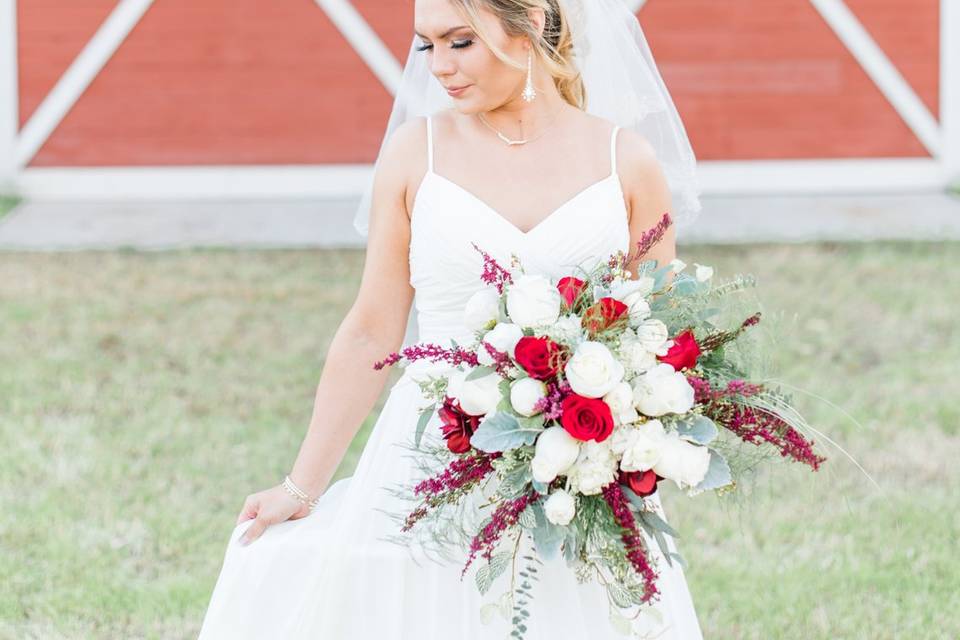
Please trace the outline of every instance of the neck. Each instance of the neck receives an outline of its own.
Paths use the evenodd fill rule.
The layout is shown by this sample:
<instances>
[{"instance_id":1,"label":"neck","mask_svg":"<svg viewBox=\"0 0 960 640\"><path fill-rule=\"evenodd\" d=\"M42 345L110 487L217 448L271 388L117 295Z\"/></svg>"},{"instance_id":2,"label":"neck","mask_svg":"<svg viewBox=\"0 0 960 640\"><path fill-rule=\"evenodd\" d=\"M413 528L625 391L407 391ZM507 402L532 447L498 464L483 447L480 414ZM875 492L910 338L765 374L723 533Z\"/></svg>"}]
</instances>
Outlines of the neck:
<instances>
[{"instance_id":1,"label":"neck","mask_svg":"<svg viewBox=\"0 0 960 640\"><path fill-rule=\"evenodd\" d=\"M483 112L483 116L488 122L506 135L515 138L524 138L534 135L544 127L549 126L565 106L569 106L560 94L551 80L549 86L543 87L544 83L536 83L537 97L531 102L524 101L520 95L523 87L505 103L488 111Z\"/></svg>"}]
</instances>

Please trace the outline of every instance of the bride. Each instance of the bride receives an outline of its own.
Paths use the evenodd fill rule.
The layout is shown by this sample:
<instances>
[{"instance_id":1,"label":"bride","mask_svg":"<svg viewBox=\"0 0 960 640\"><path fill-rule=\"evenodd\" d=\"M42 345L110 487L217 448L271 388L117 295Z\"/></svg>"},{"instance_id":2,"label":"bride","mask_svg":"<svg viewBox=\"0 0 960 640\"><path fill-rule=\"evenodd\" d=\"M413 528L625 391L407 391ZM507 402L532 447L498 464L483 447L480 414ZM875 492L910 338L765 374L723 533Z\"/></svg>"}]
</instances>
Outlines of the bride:
<instances>
[{"instance_id":1,"label":"bride","mask_svg":"<svg viewBox=\"0 0 960 640\"><path fill-rule=\"evenodd\" d=\"M511 625L461 572L461 565L422 560L388 538L398 527L386 514L398 510L398 498L387 489L411 481L417 471L401 447L415 429L420 401L415 369L409 367L391 389L353 475L329 484L337 465L386 383L387 369L375 370L371 365L401 346L409 313L414 311L417 340L444 344L471 338L462 323L463 305L480 286L481 256L471 248L472 241L506 265L515 253L526 267L560 277L581 261L632 248L667 210L678 223L690 222L699 210L690 146L634 17L618 0L415 0L415 36L375 170L374 179L358 210L356 228L369 236L360 290L331 343L317 389L312 419L294 463L282 483L246 497L227 546L223 565L203 622L200 640L255 638L421 640L502 638ZM527 639L621 638L610 623L607 597L596 582L579 583L561 559L546 563L536 587ZM660 570L658 611L632 620L633 636L696 640L702 637L682 567L665 563L655 544L649 546ZM676 257L673 226L647 256L665 264ZM440 429L428 423L426 437L438 438Z\"/></svg>"}]
</instances>

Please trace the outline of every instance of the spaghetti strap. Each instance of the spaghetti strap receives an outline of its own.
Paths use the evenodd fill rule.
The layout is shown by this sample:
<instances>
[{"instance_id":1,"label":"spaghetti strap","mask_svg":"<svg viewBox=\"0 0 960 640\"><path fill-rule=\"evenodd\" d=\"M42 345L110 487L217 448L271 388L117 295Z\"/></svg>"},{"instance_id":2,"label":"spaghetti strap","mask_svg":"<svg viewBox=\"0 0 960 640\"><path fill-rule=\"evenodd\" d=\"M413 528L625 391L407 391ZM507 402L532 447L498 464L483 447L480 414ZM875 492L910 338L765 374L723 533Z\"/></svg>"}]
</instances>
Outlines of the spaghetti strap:
<instances>
[{"instance_id":1,"label":"spaghetti strap","mask_svg":"<svg viewBox=\"0 0 960 640\"><path fill-rule=\"evenodd\" d=\"M426 116L427 138L428 171L432 173L433 171L433 158L432 125L432 120L430 115Z\"/></svg>"},{"instance_id":2,"label":"spaghetti strap","mask_svg":"<svg viewBox=\"0 0 960 640\"><path fill-rule=\"evenodd\" d=\"M611 137L611 149L610 153L611 159L611 175L613 175L617 172L616 159L616 146L617 134L620 128L619 124L614 126Z\"/></svg>"}]
</instances>

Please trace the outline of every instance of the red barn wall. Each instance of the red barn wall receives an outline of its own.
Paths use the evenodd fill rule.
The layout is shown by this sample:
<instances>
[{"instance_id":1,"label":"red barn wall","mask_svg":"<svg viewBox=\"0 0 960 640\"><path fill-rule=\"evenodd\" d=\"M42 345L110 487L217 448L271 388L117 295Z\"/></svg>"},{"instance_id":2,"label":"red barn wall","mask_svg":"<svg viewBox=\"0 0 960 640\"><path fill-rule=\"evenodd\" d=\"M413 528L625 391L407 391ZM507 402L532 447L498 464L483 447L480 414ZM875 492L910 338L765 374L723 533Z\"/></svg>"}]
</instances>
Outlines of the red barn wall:
<instances>
[{"instance_id":1,"label":"red barn wall","mask_svg":"<svg viewBox=\"0 0 960 640\"><path fill-rule=\"evenodd\" d=\"M36 155L30 166L314 164L373 162L393 98L313 0L157 0ZM928 157L927 152L808 0L649 0L638 16L700 160L890 157ZM83 3L18 0L20 113L23 124L113 7L117 0L87 0ZM938 0L847 0L848 5L934 115L938 114ZM353 4L402 63L412 36L412 1L355 0Z\"/></svg>"}]
</instances>

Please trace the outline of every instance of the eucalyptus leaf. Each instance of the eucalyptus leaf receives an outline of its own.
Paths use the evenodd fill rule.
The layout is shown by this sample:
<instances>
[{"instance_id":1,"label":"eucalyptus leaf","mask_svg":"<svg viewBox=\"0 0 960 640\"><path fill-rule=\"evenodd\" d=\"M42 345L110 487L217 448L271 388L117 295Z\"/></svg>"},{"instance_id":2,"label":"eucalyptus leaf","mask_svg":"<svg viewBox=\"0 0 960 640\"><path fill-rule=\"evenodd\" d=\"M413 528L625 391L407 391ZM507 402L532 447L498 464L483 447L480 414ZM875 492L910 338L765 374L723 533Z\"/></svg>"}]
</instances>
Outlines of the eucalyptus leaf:
<instances>
[{"instance_id":1,"label":"eucalyptus leaf","mask_svg":"<svg viewBox=\"0 0 960 640\"><path fill-rule=\"evenodd\" d=\"M688 569L687 563L680 554L675 552L670 552L670 556L678 562L678 563L684 570Z\"/></svg>"},{"instance_id":2,"label":"eucalyptus leaf","mask_svg":"<svg viewBox=\"0 0 960 640\"><path fill-rule=\"evenodd\" d=\"M669 566L673 567L672 561L669 555L670 552L665 539L663 533L659 531L655 531L654 534L655 539L663 555Z\"/></svg>"},{"instance_id":3,"label":"eucalyptus leaf","mask_svg":"<svg viewBox=\"0 0 960 640\"><path fill-rule=\"evenodd\" d=\"M426 426L433 414L436 408L436 404L435 403L424 409L418 421L415 432L415 446L419 449L424 431Z\"/></svg>"},{"instance_id":4,"label":"eucalyptus leaf","mask_svg":"<svg viewBox=\"0 0 960 640\"><path fill-rule=\"evenodd\" d=\"M697 414L692 415L678 420L675 424L677 432L681 438L703 445L707 445L718 435L719 431L714 422L708 417Z\"/></svg>"},{"instance_id":5,"label":"eucalyptus leaf","mask_svg":"<svg viewBox=\"0 0 960 640\"><path fill-rule=\"evenodd\" d=\"M611 598L616 605L622 608L629 608L632 604L632 602L628 591L618 583L615 581L609 581L606 586Z\"/></svg>"},{"instance_id":6,"label":"eucalyptus leaf","mask_svg":"<svg viewBox=\"0 0 960 640\"><path fill-rule=\"evenodd\" d=\"M464 379L464 381L468 381L473 380L487 376L496 372L495 368L488 366L477 366L472 369Z\"/></svg>"},{"instance_id":7,"label":"eucalyptus leaf","mask_svg":"<svg viewBox=\"0 0 960 640\"><path fill-rule=\"evenodd\" d=\"M689 275L683 274L678 274L673 281L673 289L676 294L684 296L688 295L692 295L697 293L704 288L704 284Z\"/></svg>"},{"instance_id":8,"label":"eucalyptus leaf","mask_svg":"<svg viewBox=\"0 0 960 640\"><path fill-rule=\"evenodd\" d=\"M654 511L645 511L640 516L644 522L654 529L658 530L671 536L671 537L678 538L680 537L679 533L667 523Z\"/></svg>"},{"instance_id":9,"label":"eucalyptus leaf","mask_svg":"<svg viewBox=\"0 0 960 640\"><path fill-rule=\"evenodd\" d=\"M727 462L716 450L710 449L710 463L706 474L703 480L689 491L690 495L695 495L703 491L716 489L732 484L732 478L731 471Z\"/></svg>"},{"instance_id":10,"label":"eucalyptus leaf","mask_svg":"<svg viewBox=\"0 0 960 640\"><path fill-rule=\"evenodd\" d=\"M549 484L535 480L533 480L532 485L535 490L542 495L544 495L548 492Z\"/></svg>"},{"instance_id":11,"label":"eucalyptus leaf","mask_svg":"<svg viewBox=\"0 0 960 640\"><path fill-rule=\"evenodd\" d=\"M470 443L476 448L487 453L500 452L526 445L532 445L543 428L523 427L513 415L501 411L497 411L486 416L470 439Z\"/></svg>"}]
</instances>

